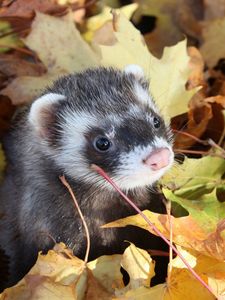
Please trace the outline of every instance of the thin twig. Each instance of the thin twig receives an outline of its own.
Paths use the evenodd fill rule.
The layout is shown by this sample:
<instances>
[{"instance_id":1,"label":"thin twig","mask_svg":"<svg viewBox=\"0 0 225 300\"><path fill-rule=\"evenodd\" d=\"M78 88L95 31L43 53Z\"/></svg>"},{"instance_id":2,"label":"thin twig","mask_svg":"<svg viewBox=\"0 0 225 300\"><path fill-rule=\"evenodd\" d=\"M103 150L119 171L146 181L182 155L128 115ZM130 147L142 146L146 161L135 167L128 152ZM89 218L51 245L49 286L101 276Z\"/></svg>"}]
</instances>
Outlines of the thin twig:
<instances>
[{"instance_id":1,"label":"thin twig","mask_svg":"<svg viewBox=\"0 0 225 300\"><path fill-rule=\"evenodd\" d=\"M218 144L213 141L213 140L209 138L210 139L204 140L200 139L193 135L189 133L182 131L178 131L180 130L173 129L173 132L184 135L196 141L201 144L206 146L210 146L219 150L222 154L222 155L216 153L212 153L212 151L211 150L204 152L201 153L200 151L191 152L187 152L188 151L193 151L195 150L178 150L185 153L184 151L187 153L201 154L205 155L218 156L224 158L225 158L225 150L219 145L221 144L225 134L225 129Z\"/></svg>"},{"instance_id":2,"label":"thin twig","mask_svg":"<svg viewBox=\"0 0 225 300\"><path fill-rule=\"evenodd\" d=\"M203 155L207 155L210 153L207 151L200 151L196 150L182 149L174 149L174 152L179 153L183 152L181 153L199 154Z\"/></svg>"},{"instance_id":3,"label":"thin twig","mask_svg":"<svg viewBox=\"0 0 225 300\"><path fill-rule=\"evenodd\" d=\"M173 226L171 214L171 201L167 201L165 204L168 217L169 223L169 230L170 234L169 236L169 240L172 245L173 241ZM168 274L167 281L169 285L171 281L172 266L173 254L173 250L170 246L169 248L169 261L168 270Z\"/></svg>"},{"instance_id":4,"label":"thin twig","mask_svg":"<svg viewBox=\"0 0 225 300\"><path fill-rule=\"evenodd\" d=\"M210 151L200 151L196 150L180 149L174 149L174 152L177 153L182 153L193 154L197 154L207 156L207 155L210 156L216 157L225 158L225 154L222 153L218 153Z\"/></svg>"},{"instance_id":5,"label":"thin twig","mask_svg":"<svg viewBox=\"0 0 225 300\"><path fill-rule=\"evenodd\" d=\"M220 147L225 137L225 126L224 128L219 141L218 144Z\"/></svg>"},{"instance_id":6,"label":"thin twig","mask_svg":"<svg viewBox=\"0 0 225 300\"><path fill-rule=\"evenodd\" d=\"M124 194L113 180L105 173L103 169L98 166L94 164L92 164L92 169L96 171L98 173L115 188L115 189L124 199L127 202L133 207L135 211L139 213L139 215L143 218L153 231L165 241L180 258L185 265L196 279L212 294L214 295L214 293L210 286L207 285L202 279L192 268L183 256L170 241L167 240L167 239L160 231L148 218L128 197Z\"/></svg>"},{"instance_id":7,"label":"thin twig","mask_svg":"<svg viewBox=\"0 0 225 300\"><path fill-rule=\"evenodd\" d=\"M223 153L224 153L225 156L225 150L216 143L211 139L208 139L208 141L209 145L210 145L215 148L219 150Z\"/></svg>"},{"instance_id":8,"label":"thin twig","mask_svg":"<svg viewBox=\"0 0 225 300\"><path fill-rule=\"evenodd\" d=\"M90 249L90 236L87 224L81 211L79 207L78 203L74 194L69 184L65 178L65 176L64 175L59 177L61 181L65 186L68 190L73 200L77 210L83 223L86 235L87 243L87 247L85 256L84 261L86 264L88 261L88 260Z\"/></svg>"},{"instance_id":9,"label":"thin twig","mask_svg":"<svg viewBox=\"0 0 225 300\"><path fill-rule=\"evenodd\" d=\"M202 140L191 134L186 132L174 129L172 129L173 132L184 135L191 138L192 139L204 145L208 145L209 144L207 140Z\"/></svg>"}]
</instances>

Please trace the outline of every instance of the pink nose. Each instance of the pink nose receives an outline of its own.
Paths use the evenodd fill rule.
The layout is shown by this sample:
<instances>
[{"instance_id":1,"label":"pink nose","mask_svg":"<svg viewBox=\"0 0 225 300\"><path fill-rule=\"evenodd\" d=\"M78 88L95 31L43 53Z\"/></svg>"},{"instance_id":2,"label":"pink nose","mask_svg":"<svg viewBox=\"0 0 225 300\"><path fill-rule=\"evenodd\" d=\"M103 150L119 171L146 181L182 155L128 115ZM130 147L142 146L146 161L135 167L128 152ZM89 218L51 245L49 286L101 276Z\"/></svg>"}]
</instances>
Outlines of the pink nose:
<instances>
[{"instance_id":1,"label":"pink nose","mask_svg":"<svg viewBox=\"0 0 225 300\"><path fill-rule=\"evenodd\" d=\"M151 167L152 170L159 170L164 167L168 166L168 165L170 161L170 156L171 154L169 149L167 148L159 148L161 149L154 150L144 161L145 164Z\"/></svg>"}]
</instances>

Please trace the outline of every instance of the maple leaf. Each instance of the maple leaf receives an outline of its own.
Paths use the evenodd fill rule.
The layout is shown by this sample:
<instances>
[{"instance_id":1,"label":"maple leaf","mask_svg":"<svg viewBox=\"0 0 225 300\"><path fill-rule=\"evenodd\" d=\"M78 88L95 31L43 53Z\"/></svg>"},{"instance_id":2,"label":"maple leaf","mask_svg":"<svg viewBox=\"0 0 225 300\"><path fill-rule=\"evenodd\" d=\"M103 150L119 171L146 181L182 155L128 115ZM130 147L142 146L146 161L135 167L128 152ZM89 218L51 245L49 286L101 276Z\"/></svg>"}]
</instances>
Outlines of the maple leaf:
<instances>
[{"instance_id":1,"label":"maple leaf","mask_svg":"<svg viewBox=\"0 0 225 300\"><path fill-rule=\"evenodd\" d=\"M167 183L173 190L163 189L165 197L173 202L177 203L184 208L190 215L177 218L171 217L171 222L173 226L173 240L176 244L185 246L187 248L193 249L210 256L221 260L225 259L224 249L225 245L224 229L225 209L225 203L218 201L216 192L218 188L225 190L224 185L224 180L221 178L225 171L225 160L214 157L206 157L201 159L187 159L180 168L175 168L166 176L162 182ZM165 236L169 238L170 226L170 216L157 214L149 211L145 211L146 215ZM102 227L121 227L129 225L138 226L155 233L140 216L136 215L115 221L105 225Z\"/></svg>"},{"instance_id":2,"label":"maple leaf","mask_svg":"<svg viewBox=\"0 0 225 300\"><path fill-rule=\"evenodd\" d=\"M22 76L17 78L10 83L1 93L9 97L15 105L16 104L27 103L34 99L44 88L55 80L61 75L82 70L89 67L93 67L98 65L98 57L91 49L81 37L73 22L72 15L68 15L64 18L58 18L42 14L38 12L33 23L31 32L25 40L24 38L24 43L31 49L37 52L39 57L48 71L40 77Z\"/></svg>"},{"instance_id":3,"label":"maple leaf","mask_svg":"<svg viewBox=\"0 0 225 300\"><path fill-rule=\"evenodd\" d=\"M185 85L191 72L189 65L190 58L188 57L186 49L186 41L183 41L172 47L165 48L161 61L152 55L151 55L148 50L139 31L135 29L131 23L122 15L114 15L114 28L116 28L113 34L115 35L116 41L112 46L100 45L94 45L101 54L101 64L105 66L111 66L123 69L126 65L133 64L137 64L142 67L146 76L150 82L150 91L162 113L167 119L188 111L188 103L192 96L196 93L197 89L196 88L189 91L185 90Z\"/></svg>"},{"instance_id":4,"label":"maple leaf","mask_svg":"<svg viewBox=\"0 0 225 300\"><path fill-rule=\"evenodd\" d=\"M72 251L66 248L64 244L60 243L55 246L54 250L50 250L46 256L39 253L37 262L27 275L15 286L6 290L0 295L0 299L17 299L26 300L41 299L45 300L49 299L53 300L64 299L70 300L75 299L91 299L95 300L102 299L116 299L124 294L129 290L135 290L144 284L149 284L150 280L154 275L154 264L146 251L137 248L132 244L126 249L123 255L103 256L86 264L85 262L72 255ZM123 277L120 271L122 264L124 268L129 274L130 278L130 284L124 288Z\"/></svg>"}]
</instances>

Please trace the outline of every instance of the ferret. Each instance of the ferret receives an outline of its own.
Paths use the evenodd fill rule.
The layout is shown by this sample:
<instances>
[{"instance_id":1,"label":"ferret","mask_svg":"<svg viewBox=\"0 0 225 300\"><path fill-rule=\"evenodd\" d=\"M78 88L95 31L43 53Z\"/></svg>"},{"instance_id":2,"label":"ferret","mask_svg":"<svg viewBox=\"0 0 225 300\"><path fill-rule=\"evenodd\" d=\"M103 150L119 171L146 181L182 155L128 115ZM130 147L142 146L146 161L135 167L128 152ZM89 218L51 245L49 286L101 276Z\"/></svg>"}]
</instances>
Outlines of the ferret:
<instances>
[{"instance_id":1,"label":"ferret","mask_svg":"<svg viewBox=\"0 0 225 300\"><path fill-rule=\"evenodd\" d=\"M38 251L46 252L54 246L54 241L63 242L74 251L75 256L84 258L86 251L86 239L84 227L68 191L59 178L63 174L74 192L89 229L91 244L89 261L102 255L122 253L128 245L127 241L133 242L136 246L148 249L166 249L161 239L138 227L112 228L104 229L99 227L109 222L135 214L135 212L107 182L92 167L93 163L102 168L141 210L147 209L161 213L165 213L164 205L159 195L151 191L155 182L170 168L174 159L170 126L165 123L149 91L149 84L139 66L129 65L122 70L101 67L62 77L45 90L43 94L30 105L16 115L10 131L5 138L3 143L8 163L5 178L0 190L0 291L17 283L29 270L34 264L37 258Z\"/></svg>"}]
</instances>

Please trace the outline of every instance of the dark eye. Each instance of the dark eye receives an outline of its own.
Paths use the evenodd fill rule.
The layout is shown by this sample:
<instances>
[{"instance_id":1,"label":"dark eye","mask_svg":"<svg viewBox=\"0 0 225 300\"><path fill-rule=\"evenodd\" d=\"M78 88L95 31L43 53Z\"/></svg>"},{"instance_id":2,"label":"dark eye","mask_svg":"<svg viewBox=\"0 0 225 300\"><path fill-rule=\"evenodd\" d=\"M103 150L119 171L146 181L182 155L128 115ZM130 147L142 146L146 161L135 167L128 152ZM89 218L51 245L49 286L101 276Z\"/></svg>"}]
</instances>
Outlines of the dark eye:
<instances>
[{"instance_id":1,"label":"dark eye","mask_svg":"<svg viewBox=\"0 0 225 300\"><path fill-rule=\"evenodd\" d=\"M110 140L105 137L99 137L101 138L97 138L95 142L95 146L97 149L98 150L102 151L106 151L110 148L111 144Z\"/></svg>"},{"instance_id":2,"label":"dark eye","mask_svg":"<svg viewBox=\"0 0 225 300\"><path fill-rule=\"evenodd\" d=\"M156 129L160 128L161 124L160 120L156 117L154 117L153 122L154 126Z\"/></svg>"}]
</instances>

